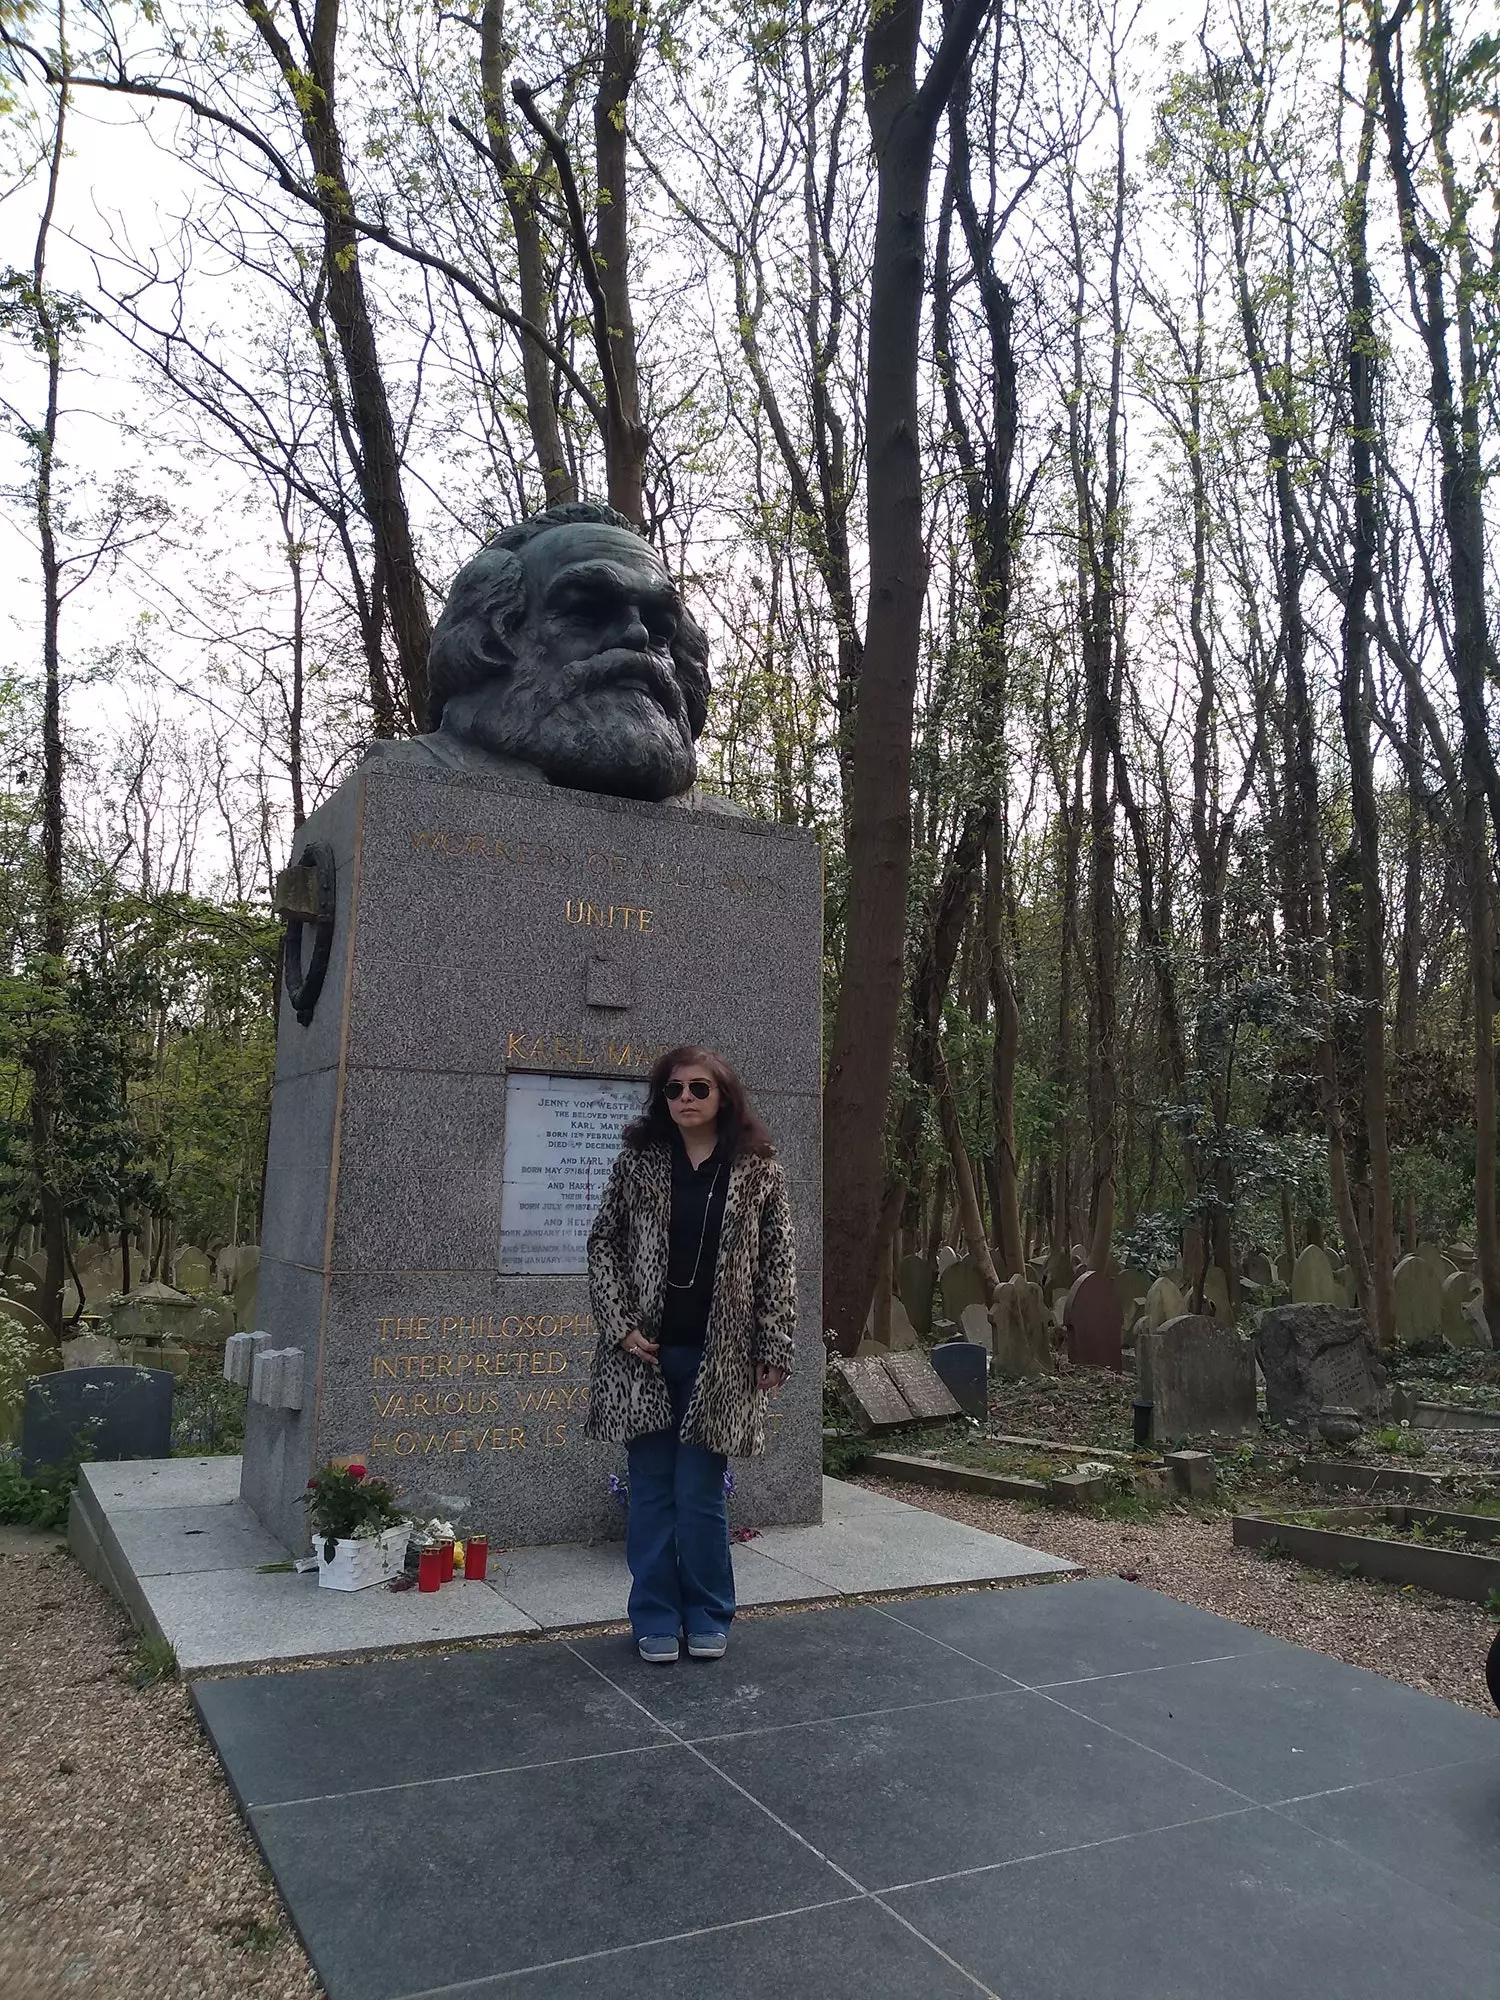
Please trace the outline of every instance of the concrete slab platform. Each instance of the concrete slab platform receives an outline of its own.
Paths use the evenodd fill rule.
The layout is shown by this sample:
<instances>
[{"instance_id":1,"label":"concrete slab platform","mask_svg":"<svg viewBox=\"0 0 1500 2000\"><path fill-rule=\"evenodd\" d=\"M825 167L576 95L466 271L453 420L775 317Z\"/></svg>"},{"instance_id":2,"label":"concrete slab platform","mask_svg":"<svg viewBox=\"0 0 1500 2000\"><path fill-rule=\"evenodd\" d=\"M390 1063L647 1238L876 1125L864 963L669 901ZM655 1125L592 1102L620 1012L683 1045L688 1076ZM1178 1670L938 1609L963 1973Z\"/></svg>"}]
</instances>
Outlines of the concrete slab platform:
<instances>
[{"instance_id":1,"label":"concrete slab platform","mask_svg":"<svg viewBox=\"0 0 1500 2000\"><path fill-rule=\"evenodd\" d=\"M199 1680L192 1696L330 2000L752 2000L817 1994L819 2000L1205 2000L1488 2000L1499 1995L1500 1723L1112 1578L1027 1588L817 1608L737 1623L722 1662L647 1666L621 1633L276 1675ZM441 1922L421 1916L425 1879L441 1883Z\"/></svg>"},{"instance_id":2,"label":"concrete slab platform","mask_svg":"<svg viewBox=\"0 0 1500 2000\"><path fill-rule=\"evenodd\" d=\"M464 1644L479 1639L565 1632L624 1621L629 1582L621 1543L492 1549L485 1583L458 1582L434 1596L375 1587L351 1593L322 1590L315 1579L279 1570L286 1554L238 1500L237 1458L85 1465L74 1502L68 1538L83 1564L122 1600L139 1627L168 1638L187 1677L262 1664ZM825 1480L825 1520L819 1527L770 1530L733 1549L739 1603L748 1607L876 1595L963 1583L1041 1579L1076 1573L1062 1560L841 1482Z\"/></svg>"}]
</instances>

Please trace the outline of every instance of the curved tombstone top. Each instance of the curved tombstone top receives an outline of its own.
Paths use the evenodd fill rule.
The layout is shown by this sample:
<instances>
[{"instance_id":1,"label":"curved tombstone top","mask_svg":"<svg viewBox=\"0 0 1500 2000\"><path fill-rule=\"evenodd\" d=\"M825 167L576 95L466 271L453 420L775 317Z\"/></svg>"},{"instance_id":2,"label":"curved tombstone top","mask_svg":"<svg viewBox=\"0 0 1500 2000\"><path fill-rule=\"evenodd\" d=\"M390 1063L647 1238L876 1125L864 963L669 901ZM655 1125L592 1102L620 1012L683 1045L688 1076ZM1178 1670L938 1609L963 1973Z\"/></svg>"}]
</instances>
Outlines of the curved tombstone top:
<instances>
[{"instance_id":1,"label":"curved tombstone top","mask_svg":"<svg viewBox=\"0 0 1500 2000\"><path fill-rule=\"evenodd\" d=\"M656 551L628 518L597 502L561 503L498 532L458 572L434 632L429 665L429 732L416 738L371 743L363 761L494 773L637 799L712 804L695 794L696 740L706 721L709 679L706 641Z\"/></svg>"}]
</instances>

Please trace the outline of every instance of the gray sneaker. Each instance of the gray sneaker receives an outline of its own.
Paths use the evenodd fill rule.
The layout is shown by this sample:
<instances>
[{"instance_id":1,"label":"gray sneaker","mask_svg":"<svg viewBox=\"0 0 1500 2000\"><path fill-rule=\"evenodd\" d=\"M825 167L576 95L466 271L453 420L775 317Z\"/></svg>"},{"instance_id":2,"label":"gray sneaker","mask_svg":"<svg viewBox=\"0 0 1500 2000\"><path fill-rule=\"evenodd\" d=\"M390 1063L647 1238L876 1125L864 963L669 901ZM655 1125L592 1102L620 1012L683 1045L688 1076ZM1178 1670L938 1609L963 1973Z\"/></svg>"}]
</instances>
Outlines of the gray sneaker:
<instances>
[{"instance_id":1,"label":"gray sneaker","mask_svg":"<svg viewBox=\"0 0 1500 2000\"><path fill-rule=\"evenodd\" d=\"M689 1634L687 1642L689 1655L692 1659L715 1660L723 1657L727 1648L727 1634L720 1632L708 1632L700 1634Z\"/></svg>"},{"instance_id":2,"label":"gray sneaker","mask_svg":"<svg viewBox=\"0 0 1500 2000\"><path fill-rule=\"evenodd\" d=\"M657 1636L645 1636L638 1639L638 1652L644 1661L654 1664L672 1664L677 1662L679 1657L679 1642L675 1637Z\"/></svg>"}]
</instances>

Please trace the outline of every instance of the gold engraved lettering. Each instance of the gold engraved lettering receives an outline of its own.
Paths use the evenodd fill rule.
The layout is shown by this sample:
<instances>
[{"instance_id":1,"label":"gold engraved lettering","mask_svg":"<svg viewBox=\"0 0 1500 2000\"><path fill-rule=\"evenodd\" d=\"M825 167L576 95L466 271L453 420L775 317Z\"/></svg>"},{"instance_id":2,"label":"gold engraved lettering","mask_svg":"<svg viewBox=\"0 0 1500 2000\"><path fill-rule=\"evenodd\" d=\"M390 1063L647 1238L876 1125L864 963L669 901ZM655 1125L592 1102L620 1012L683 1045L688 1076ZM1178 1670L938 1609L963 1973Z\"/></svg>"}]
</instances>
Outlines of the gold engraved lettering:
<instances>
[{"instance_id":1,"label":"gold engraved lettering","mask_svg":"<svg viewBox=\"0 0 1500 2000\"><path fill-rule=\"evenodd\" d=\"M396 1379L398 1357L377 1355L372 1357L372 1379Z\"/></svg>"}]
</instances>

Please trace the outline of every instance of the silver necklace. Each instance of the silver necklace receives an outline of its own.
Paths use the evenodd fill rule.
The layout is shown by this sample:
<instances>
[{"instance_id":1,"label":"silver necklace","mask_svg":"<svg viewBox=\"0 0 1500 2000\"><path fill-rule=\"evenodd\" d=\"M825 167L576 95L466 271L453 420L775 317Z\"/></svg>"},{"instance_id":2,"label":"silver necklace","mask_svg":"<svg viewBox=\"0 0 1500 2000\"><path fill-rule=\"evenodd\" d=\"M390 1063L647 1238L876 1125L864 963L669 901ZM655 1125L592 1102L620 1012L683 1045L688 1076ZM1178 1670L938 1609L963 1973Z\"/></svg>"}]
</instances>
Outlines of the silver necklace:
<instances>
[{"instance_id":1,"label":"silver necklace","mask_svg":"<svg viewBox=\"0 0 1500 2000\"><path fill-rule=\"evenodd\" d=\"M691 1290L695 1285L706 1240L707 1223L711 1212L712 1203L722 1168L722 1162L716 1167L705 1207L703 1222L697 1254L690 1279L684 1283L676 1283L669 1278L665 1281L668 1289Z\"/></svg>"}]
</instances>

